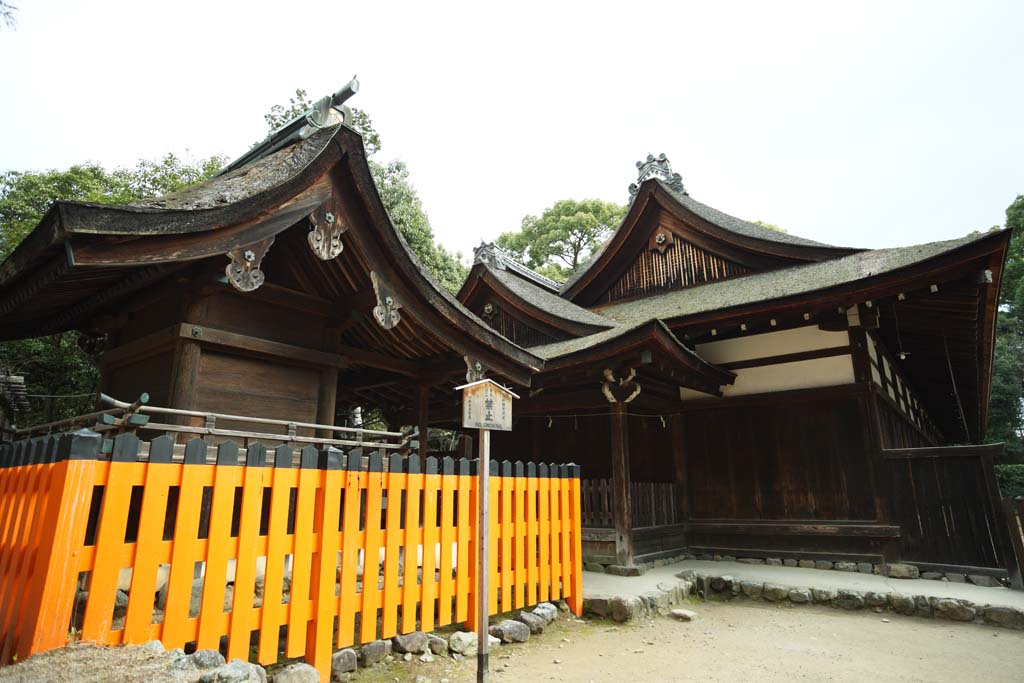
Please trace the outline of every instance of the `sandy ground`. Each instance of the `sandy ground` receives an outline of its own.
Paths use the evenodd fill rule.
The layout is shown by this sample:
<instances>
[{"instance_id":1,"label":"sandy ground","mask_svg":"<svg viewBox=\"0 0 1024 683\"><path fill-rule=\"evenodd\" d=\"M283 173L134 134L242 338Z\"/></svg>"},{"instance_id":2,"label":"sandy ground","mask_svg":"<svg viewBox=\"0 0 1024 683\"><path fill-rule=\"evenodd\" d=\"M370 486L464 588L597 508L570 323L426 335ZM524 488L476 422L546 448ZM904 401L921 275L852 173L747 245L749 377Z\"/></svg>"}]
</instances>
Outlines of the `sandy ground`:
<instances>
[{"instance_id":1,"label":"sandy ground","mask_svg":"<svg viewBox=\"0 0 1024 683\"><path fill-rule=\"evenodd\" d=\"M727 603L694 603L689 606L700 614L693 622L678 622L662 616L621 626L608 621L578 620L564 615L543 634L522 645L502 646L491 653L492 682L562 681L604 683L636 683L682 681L873 681L1024 681L1024 632L864 611L848 612L817 606L773 605L759 602L739 601ZM36 656L15 666L0 668L1 683L35 683L124 681L134 683L154 683L167 680L162 659L145 652L78 646ZM475 660L456 661L439 657L434 663L398 662L359 672L352 683L411 683L419 674L434 682L471 683L475 680Z\"/></svg>"},{"instance_id":2,"label":"sandy ground","mask_svg":"<svg viewBox=\"0 0 1024 683\"><path fill-rule=\"evenodd\" d=\"M1024 632L970 624L962 624L870 612L845 612L826 607L769 605L745 601L732 603L696 603L690 606L701 615L689 624L660 617L625 626L603 621L576 622L561 618L555 628L523 645L501 647L491 655L492 681L561 681L605 683L635 683L681 681L873 681L1024 681ZM425 674L435 683L446 677L451 683L475 682L475 663L440 660L432 664L408 663L361 674L354 683L405 682Z\"/></svg>"}]
</instances>

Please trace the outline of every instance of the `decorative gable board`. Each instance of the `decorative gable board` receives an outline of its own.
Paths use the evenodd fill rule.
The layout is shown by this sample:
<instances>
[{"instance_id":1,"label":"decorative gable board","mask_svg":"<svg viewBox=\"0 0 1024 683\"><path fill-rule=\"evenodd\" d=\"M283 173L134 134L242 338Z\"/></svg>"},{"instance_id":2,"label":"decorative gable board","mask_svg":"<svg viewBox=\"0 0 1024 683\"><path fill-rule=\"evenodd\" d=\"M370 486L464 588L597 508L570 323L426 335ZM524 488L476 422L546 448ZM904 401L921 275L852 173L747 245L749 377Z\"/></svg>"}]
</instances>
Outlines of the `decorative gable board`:
<instances>
[{"instance_id":1,"label":"decorative gable board","mask_svg":"<svg viewBox=\"0 0 1024 683\"><path fill-rule=\"evenodd\" d=\"M666 291L684 288L733 277L751 272L750 268L714 254L663 228L658 228L651 236L646 248L640 252L633 262L612 285L605 295L608 302Z\"/></svg>"},{"instance_id":2,"label":"decorative gable board","mask_svg":"<svg viewBox=\"0 0 1024 683\"><path fill-rule=\"evenodd\" d=\"M495 301L491 300L480 306L478 310L474 310L487 324L499 333L518 345L524 347L530 347L550 343L568 338L568 335L554 336L529 324L509 311Z\"/></svg>"}]
</instances>

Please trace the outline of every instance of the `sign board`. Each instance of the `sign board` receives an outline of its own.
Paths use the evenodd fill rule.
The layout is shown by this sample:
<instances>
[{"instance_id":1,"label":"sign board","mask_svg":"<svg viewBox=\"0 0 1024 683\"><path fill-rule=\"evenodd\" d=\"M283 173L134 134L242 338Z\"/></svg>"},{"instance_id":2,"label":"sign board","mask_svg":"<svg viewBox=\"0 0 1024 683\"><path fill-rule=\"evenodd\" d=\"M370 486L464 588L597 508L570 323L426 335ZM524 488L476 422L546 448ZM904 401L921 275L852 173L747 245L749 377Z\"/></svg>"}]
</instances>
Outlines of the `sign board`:
<instances>
[{"instance_id":1,"label":"sign board","mask_svg":"<svg viewBox=\"0 0 1024 683\"><path fill-rule=\"evenodd\" d=\"M512 430L512 399L519 396L490 379L485 379L456 388L463 390L463 428L469 428L508 431Z\"/></svg>"}]
</instances>

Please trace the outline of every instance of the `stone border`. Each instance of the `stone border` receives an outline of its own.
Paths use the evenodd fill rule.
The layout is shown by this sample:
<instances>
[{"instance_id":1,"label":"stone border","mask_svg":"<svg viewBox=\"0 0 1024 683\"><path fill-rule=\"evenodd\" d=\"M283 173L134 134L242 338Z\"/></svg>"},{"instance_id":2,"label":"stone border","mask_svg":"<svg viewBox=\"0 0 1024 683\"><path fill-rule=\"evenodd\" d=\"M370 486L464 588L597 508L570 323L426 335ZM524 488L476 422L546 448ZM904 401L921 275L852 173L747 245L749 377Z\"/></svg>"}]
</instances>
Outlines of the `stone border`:
<instances>
[{"instance_id":1,"label":"stone border","mask_svg":"<svg viewBox=\"0 0 1024 683\"><path fill-rule=\"evenodd\" d=\"M909 579L922 579L974 584L984 587L1001 587L1008 586L1008 581L998 579L990 575L953 572L945 572L921 571L916 565L908 563L878 564L863 562L819 560L808 559L739 557L726 555L698 554L684 552L664 558L629 566L608 565L590 562L584 562L584 570L623 576L640 576L650 569L689 560L714 561L730 561L738 563L838 571L880 575L892 578Z\"/></svg>"},{"instance_id":2,"label":"stone border","mask_svg":"<svg viewBox=\"0 0 1024 683\"><path fill-rule=\"evenodd\" d=\"M635 595L584 598L584 612L621 623L648 616L668 614L673 606L685 602L691 595L711 600L751 599L777 603L788 602L796 605L813 604L848 610L871 609L879 613L890 611L903 615L945 619L953 621L978 623L1024 630L1024 610L1007 606L979 605L967 600L896 593L865 592L840 589L793 588L766 582L737 580L727 575L705 575L691 569L678 574L675 584L660 583L657 590Z\"/></svg>"}]
</instances>

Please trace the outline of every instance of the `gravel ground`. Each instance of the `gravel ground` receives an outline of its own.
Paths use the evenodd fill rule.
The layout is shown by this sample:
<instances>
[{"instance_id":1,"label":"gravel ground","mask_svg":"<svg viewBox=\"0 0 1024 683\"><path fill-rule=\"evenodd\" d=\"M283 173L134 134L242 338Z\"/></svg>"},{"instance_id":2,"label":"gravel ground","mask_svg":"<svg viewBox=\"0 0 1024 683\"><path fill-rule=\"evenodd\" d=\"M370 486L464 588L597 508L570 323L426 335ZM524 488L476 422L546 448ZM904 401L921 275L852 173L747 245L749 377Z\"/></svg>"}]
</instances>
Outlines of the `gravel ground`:
<instances>
[{"instance_id":1,"label":"gravel ground","mask_svg":"<svg viewBox=\"0 0 1024 683\"><path fill-rule=\"evenodd\" d=\"M491 655L492 681L562 681L604 683L633 683L691 681L864 681L881 682L985 680L991 682L1024 680L1024 632L992 627L861 611L847 612L826 607L781 605L741 601L729 603L694 603L689 606L700 614L694 622L678 622L663 616L623 625L597 620L580 621L564 616L528 644L496 648ZM166 660L139 648L111 649L78 645L40 655L11 667L0 668L0 683L46 683L120 681L128 683L163 683ZM434 663L398 662L358 673L352 683L410 682L423 675L436 683L446 678L450 683L475 682L475 661L439 657Z\"/></svg>"}]
</instances>

